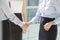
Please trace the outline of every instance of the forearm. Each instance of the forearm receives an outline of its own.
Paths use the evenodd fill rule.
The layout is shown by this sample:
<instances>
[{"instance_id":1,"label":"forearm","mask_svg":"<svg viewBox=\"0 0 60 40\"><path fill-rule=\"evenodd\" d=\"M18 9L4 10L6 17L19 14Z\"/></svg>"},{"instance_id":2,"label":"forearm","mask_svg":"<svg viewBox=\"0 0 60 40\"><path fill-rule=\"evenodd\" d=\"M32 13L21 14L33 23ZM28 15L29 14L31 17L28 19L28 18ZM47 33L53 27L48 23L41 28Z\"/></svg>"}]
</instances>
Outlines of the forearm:
<instances>
[{"instance_id":1,"label":"forearm","mask_svg":"<svg viewBox=\"0 0 60 40\"><path fill-rule=\"evenodd\" d=\"M8 3L4 3L2 9L2 10L5 15L9 20L17 25L21 26L22 24L22 22L16 17L14 13L12 13L12 11L9 6ZM4 8L4 6L5 6L5 7Z\"/></svg>"},{"instance_id":2,"label":"forearm","mask_svg":"<svg viewBox=\"0 0 60 40\"><path fill-rule=\"evenodd\" d=\"M22 18L24 22L27 22L27 18L26 9L26 0L23 0L23 4L22 13Z\"/></svg>"},{"instance_id":3,"label":"forearm","mask_svg":"<svg viewBox=\"0 0 60 40\"><path fill-rule=\"evenodd\" d=\"M23 22L27 22L27 18L26 14L22 13L22 16Z\"/></svg>"},{"instance_id":4,"label":"forearm","mask_svg":"<svg viewBox=\"0 0 60 40\"><path fill-rule=\"evenodd\" d=\"M22 21L17 18L19 17L17 17L13 14L9 19L10 21L21 27L22 27L23 23Z\"/></svg>"},{"instance_id":5,"label":"forearm","mask_svg":"<svg viewBox=\"0 0 60 40\"><path fill-rule=\"evenodd\" d=\"M41 14L42 14L40 11L40 9L38 9L35 16L32 18L33 19L29 21L33 23L34 23L41 18Z\"/></svg>"}]
</instances>

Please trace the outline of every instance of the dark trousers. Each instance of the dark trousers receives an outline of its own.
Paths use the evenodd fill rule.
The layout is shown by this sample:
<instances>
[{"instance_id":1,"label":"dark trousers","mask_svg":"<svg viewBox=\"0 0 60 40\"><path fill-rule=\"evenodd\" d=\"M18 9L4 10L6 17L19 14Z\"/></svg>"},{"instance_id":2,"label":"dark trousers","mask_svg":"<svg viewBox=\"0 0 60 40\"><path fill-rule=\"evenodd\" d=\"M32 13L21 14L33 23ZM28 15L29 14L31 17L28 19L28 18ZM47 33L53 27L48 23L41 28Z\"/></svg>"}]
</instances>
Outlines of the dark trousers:
<instances>
[{"instance_id":1,"label":"dark trousers","mask_svg":"<svg viewBox=\"0 0 60 40\"><path fill-rule=\"evenodd\" d=\"M56 40L57 34L57 25L52 25L52 26L49 31L45 31L45 30L43 25L49 22L54 20L54 18L41 17L41 21L40 19L41 23L40 21L40 27L39 36L39 40Z\"/></svg>"},{"instance_id":2,"label":"dark trousers","mask_svg":"<svg viewBox=\"0 0 60 40\"><path fill-rule=\"evenodd\" d=\"M22 40L22 28L21 30L20 26L16 25L10 21L9 20L5 20L4 22L3 20L3 40ZM22 20L22 18L21 14L16 14L17 17L21 20Z\"/></svg>"}]
</instances>

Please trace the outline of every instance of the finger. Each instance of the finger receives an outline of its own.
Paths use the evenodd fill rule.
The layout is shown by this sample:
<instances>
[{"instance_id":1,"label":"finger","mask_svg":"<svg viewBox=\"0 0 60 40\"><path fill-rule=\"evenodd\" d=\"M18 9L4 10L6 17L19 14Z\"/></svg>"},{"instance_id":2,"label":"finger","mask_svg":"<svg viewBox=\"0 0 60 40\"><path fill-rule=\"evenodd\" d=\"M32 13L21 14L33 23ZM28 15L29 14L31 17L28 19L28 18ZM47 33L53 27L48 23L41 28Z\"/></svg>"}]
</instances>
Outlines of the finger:
<instances>
[{"instance_id":1,"label":"finger","mask_svg":"<svg viewBox=\"0 0 60 40\"><path fill-rule=\"evenodd\" d=\"M44 28L47 32L49 29L49 28L45 26Z\"/></svg>"},{"instance_id":2,"label":"finger","mask_svg":"<svg viewBox=\"0 0 60 40\"><path fill-rule=\"evenodd\" d=\"M48 31L50 29L45 29L45 31Z\"/></svg>"},{"instance_id":3,"label":"finger","mask_svg":"<svg viewBox=\"0 0 60 40\"><path fill-rule=\"evenodd\" d=\"M23 30L22 33L25 34L26 32L26 30Z\"/></svg>"}]
</instances>

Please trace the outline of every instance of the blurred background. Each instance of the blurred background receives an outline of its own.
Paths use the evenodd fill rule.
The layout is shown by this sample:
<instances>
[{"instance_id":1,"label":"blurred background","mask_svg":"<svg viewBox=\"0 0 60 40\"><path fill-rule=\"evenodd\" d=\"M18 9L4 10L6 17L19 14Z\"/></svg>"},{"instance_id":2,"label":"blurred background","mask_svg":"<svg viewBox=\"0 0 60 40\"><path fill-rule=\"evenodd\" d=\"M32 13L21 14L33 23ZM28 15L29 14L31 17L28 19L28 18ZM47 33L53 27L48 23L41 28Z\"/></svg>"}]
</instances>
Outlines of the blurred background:
<instances>
[{"instance_id":1,"label":"blurred background","mask_svg":"<svg viewBox=\"0 0 60 40\"><path fill-rule=\"evenodd\" d=\"M38 37L39 33L39 21L37 21L37 22L31 25L28 29L27 33L25 34L23 34L23 40L38 40L39 35ZM29 21L36 15L37 7L38 9L39 0L27 0L27 10L26 8L27 14L27 20Z\"/></svg>"},{"instance_id":2,"label":"blurred background","mask_svg":"<svg viewBox=\"0 0 60 40\"><path fill-rule=\"evenodd\" d=\"M38 40L39 38L39 25L40 21L38 20L37 22L33 24L28 28L28 32L27 33L23 35L23 40ZM36 14L37 9L39 4L39 0L27 0L27 10L26 8L27 12L27 19L28 21L32 19ZM58 31L57 40L60 40L60 24L58 24ZM57 15L52 15L55 16ZM58 19L58 21L59 21L59 20ZM53 33L52 32L52 34L53 34Z\"/></svg>"},{"instance_id":3,"label":"blurred background","mask_svg":"<svg viewBox=\"0 0 60 40\"><path fill-rule=\"evenodd\" d=\"M28 28L27 32L25 34L23 34L23 40L38 40L39 39L38 37L39 37L39 22L40 22L39 20L33 24ZM39 4L39 0L26 0L26 4L28 4L26 5L26 14L27 14L27 20L30 21L35 16L38 7L38 4ZM14 12L20 12L20 9L21 7L18 7L14 4L14 2L11 2L12 3L12 10L14 10ZM60 40L60 24L58 24L58 35L57 35L57 40ZM16 2L16 1L22 1L22 0L11 0ZM13 7L13 5L15 5L15 8ZM17 2L19 4L21 5L19 2ZM16 8L19 8L19 9L16 9ZM58 20L59 22L60 20ZM16 10L18 10L16 11ZM1 31L1 29L0 30ZM55 16L55 15L54 15ZM1 24L1 23L0 23ZM1 28L1 27L0 27ZM0 32L1 33L1 32ZM53 33L52 33L53 34ZM1 38L1 37L0 37Z\"/></svg>"}]
</instances>

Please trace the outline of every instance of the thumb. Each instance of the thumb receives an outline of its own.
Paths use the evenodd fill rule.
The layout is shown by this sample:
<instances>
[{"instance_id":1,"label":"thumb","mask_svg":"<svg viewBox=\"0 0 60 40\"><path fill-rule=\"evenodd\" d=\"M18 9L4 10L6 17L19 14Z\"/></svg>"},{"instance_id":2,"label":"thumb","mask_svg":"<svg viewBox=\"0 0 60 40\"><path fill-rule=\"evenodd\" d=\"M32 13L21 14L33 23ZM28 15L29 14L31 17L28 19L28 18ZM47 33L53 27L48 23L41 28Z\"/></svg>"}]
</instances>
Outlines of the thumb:
<instances>
[{"instance_id":1,"label":"thumb","mask_svg":"<svg viewBox=\"0 0 60 40\"><path fill-rule=\"evenodd\" d=\"M22 33L25 34L27 30L23 30Z\"/></svg>"}]
</instances>

